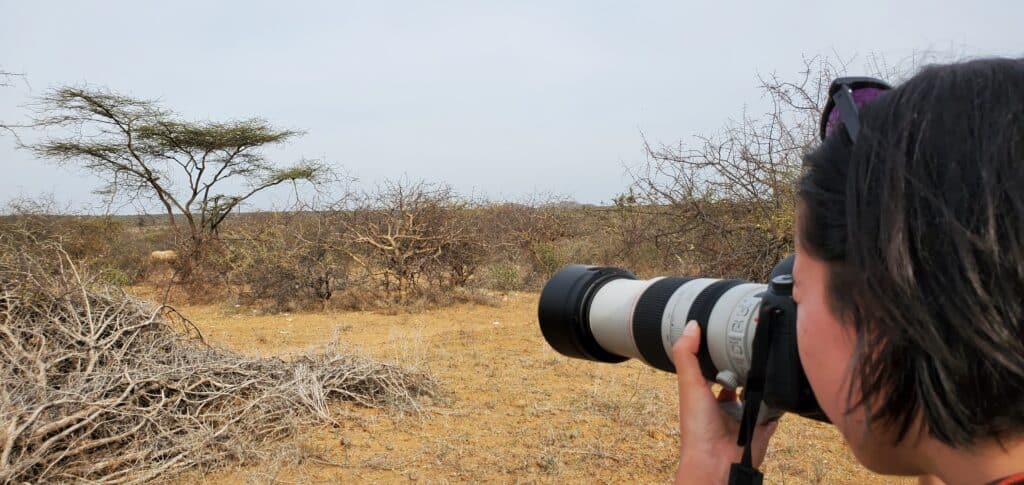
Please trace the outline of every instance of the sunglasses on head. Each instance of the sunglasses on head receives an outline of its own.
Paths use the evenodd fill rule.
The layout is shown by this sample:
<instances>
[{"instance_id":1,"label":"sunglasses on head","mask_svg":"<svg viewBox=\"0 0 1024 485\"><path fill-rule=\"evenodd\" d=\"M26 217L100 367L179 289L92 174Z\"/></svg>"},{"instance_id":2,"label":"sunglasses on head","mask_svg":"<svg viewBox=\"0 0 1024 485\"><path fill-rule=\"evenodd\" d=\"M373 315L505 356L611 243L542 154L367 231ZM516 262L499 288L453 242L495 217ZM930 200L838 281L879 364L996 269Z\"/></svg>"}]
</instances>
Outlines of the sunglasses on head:
<instances>
[{"instance_id":1,"label":"sunglasses on head","mask_svg":"<svg viewBox=\"0 0 1024 485\"><path fill-rule=\"evenodd\" d=\"M859 108L880 96L884 92L893 89L890 85L881 80L868 77L842 77L833 81L828 92L828 99L821 117L819 137L823 140L834 131L836 127L840 125L844 126L851 142L855 142L860 131Z\"/></svg>"}]
</instances>

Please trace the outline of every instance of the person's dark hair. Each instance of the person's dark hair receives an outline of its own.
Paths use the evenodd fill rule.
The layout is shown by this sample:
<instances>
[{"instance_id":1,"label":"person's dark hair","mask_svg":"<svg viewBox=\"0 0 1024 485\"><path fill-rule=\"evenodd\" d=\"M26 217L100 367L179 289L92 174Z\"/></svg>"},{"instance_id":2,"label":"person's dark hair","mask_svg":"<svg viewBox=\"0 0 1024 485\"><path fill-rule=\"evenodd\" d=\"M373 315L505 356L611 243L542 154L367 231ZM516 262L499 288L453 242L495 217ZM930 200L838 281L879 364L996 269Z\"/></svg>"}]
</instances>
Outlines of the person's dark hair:
<instances>
[{"instance_id":1,"label":"person's dark hair","mask_svg":"<svg viewBox=\"0 0 1024 485\"><path fill-rule=\"evenodd\" d=\"M840 128L805 158L806 170L799 187L801 218L798 238L806 251L828 263L830 303L834 312L856 328L858 340L852 374L862 397L850 407L867 405L869 420L897 426L897 442L905 438L919 413L929 434L952 446L968 446L989 438L998 440L1024 434L1024 59L988 59L926 68L905 83L861 109L861 134L853 144Z\"/></svg>"}]
</instances>

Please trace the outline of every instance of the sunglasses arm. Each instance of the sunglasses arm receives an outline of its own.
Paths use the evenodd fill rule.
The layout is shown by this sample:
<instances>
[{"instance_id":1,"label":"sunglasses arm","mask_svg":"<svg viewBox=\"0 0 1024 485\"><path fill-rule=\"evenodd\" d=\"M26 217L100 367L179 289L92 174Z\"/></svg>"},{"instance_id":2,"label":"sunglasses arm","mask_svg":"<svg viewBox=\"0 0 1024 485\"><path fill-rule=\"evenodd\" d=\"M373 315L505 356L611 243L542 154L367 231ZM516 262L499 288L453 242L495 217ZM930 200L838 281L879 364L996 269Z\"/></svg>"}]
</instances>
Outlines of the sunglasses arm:
<instances>
[{"instance_id":1,"label":"sunglasses arm","mask_svg":"<svg viewBox=\"0 0 1024 485\"><path fill-rule=\"evenodd\" d=\"M838 109L841 120L852 142L856 142L859 132L860 124L858 116L858 111L851 91L849 87L844 85L834 94L832 98L835 104L835 108Z\"/></svg>"}]
</instances>

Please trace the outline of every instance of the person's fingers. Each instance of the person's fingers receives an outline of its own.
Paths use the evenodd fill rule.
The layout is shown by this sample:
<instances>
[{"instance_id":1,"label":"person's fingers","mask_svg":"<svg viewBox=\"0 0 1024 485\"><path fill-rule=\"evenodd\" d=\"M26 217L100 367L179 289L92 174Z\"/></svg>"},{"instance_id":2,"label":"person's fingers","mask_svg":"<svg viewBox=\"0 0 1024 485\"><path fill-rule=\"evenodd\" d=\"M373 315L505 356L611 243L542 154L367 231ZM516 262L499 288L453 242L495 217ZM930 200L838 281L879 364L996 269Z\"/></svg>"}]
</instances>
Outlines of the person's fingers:
<instances>
[{"instance_id":1,"label":"person's fingers","mask_svg":"<svg viewBox=\"0 0 1024 485\"><path fill-rule=\"evenodd\" d=\"M700 328L696 321L691 320L687 323L681 336L673 346L672 352L677 375L679 379L680 391L681 396L684 395L684 388L707 388L705 379L701 373L697 357L700 345Z\"/></svg>"}]
</instances>

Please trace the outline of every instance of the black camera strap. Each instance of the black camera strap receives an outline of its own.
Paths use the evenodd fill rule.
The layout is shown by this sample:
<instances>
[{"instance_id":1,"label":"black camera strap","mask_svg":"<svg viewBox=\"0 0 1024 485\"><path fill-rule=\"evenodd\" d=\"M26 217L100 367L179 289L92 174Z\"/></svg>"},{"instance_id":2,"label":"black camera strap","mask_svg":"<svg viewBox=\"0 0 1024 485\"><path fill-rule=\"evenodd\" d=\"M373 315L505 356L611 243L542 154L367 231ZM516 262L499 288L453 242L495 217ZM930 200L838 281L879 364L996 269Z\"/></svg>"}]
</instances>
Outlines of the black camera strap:
<instances>
[{"instance_id":1,"label":"black camera strap","mask_svg":"<svg viewBox=\"0 0 1024 485\"><path fill-rule=\"evenodd\" d=\"M761 313L756 330L753 344L751 364L743 394L743 411L737 444L744 447L743 455L740 463L733 463L730 468L729 485L761 485L763 481L763 474L752 464L752 442L764 394L766 377L766 368L768 363L772 337L772 329L775 318L779 313L778 309L773 308Z\"/></svg>"}]
</instances>

